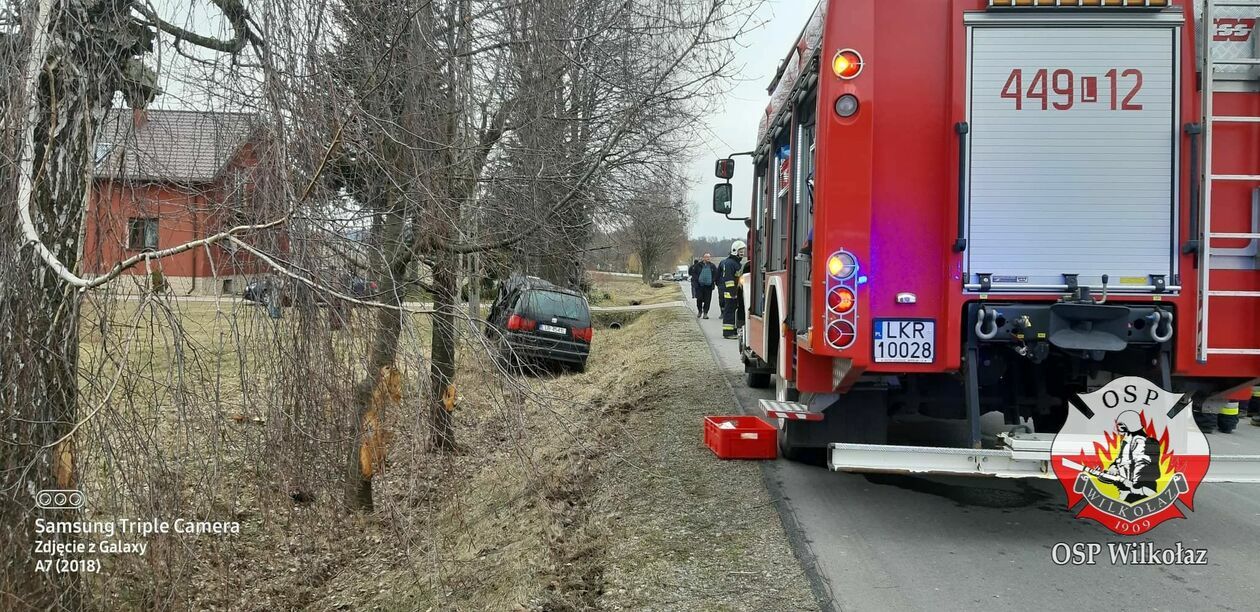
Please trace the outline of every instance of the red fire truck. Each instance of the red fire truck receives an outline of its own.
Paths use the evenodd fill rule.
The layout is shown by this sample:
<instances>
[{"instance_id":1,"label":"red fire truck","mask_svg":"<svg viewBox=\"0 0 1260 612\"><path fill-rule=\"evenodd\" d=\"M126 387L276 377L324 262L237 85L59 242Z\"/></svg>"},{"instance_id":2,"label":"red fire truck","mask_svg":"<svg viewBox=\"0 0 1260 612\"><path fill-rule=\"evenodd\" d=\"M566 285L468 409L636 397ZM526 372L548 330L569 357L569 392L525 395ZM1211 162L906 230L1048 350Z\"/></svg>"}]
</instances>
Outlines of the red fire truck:
<instances>
[{"instance_id":1,"label":"red fire truck","mask_svg":"<svg viewBox=\"0 0 1260 612\"><path fill-rule=\"evenodd\" d=\"M763 410L781 420L780 448L790 458L829 448L833 467L851 466L835 449L862 449L861 444L934 444L942 453L1001 446L981 426L991 422L1053 434L1065 420L1070 399L1120 376L1139 375L1208 406L1249 390L1260 378L1260 58L1257 52L1257 2L1126 0L823 0L777 72L752 159L749 269L742 282L747 309L742 342L749 386L776 386L778 399L763 401ZM730 216L734 157L718 161L713 210Z\"/></svg>"}]
</instances>

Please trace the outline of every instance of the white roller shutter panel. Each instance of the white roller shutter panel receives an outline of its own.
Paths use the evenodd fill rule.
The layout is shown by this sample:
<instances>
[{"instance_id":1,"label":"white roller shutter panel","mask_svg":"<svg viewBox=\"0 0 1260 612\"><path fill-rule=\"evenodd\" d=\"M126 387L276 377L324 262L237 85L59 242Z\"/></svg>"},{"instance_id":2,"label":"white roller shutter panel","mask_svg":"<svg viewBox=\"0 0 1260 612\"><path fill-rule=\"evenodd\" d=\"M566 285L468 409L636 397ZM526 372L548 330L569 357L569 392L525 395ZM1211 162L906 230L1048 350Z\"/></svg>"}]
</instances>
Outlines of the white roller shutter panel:
<instances>
[{"instance_id":1,"label":"white roller shutter panel","mask_svg":"<svg viewBox=\"0 0 1260 612\"><path fill-rule=\"evenodd\" d=\"M999 289L1065 284L1064 274L1077 274L1082 285L1099 285L1105 273L1112 289L1149 284L1149 275L1161 275L1173 282L1177 143L1176 27L1082 26L982 26L971 28L969 183L967 265L971 284L988 272ZM1037 73L1046 69L1046 110L1038 95ZM1070 75L1055 71L1070 71L1072 101L1068 108L1069 95L1055 92L1056 83L1064 91ZM1021 75L1019 101L1013 99L1015 70ZM1141 72L1141 86L1135 91L1137 72Z\"/></svg>"}]
</instances>

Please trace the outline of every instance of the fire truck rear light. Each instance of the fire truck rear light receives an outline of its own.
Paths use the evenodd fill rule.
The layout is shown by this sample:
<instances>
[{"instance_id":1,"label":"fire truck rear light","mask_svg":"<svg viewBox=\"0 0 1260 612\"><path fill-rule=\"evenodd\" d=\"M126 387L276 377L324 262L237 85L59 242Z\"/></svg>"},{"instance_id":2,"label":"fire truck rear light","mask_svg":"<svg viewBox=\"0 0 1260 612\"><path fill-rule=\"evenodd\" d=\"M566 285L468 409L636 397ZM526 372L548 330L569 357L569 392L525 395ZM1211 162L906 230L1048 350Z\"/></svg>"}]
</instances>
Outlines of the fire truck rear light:
<instances>
[{"instance_id":1,"label":"fire truck rear light","mask_svg":"<svg viewBox=\"0 0 1260 612\"><path fill-rule=\"evenodd\" d=\"M826 336L828 344L834 348L842 350L848 348L853 345L856 340L856 331L853 325L847 321L839 320L831 323L827 328Z\"/></svg>"},{"instance_id":2,"label":"fire truck rear light","mask_svg":"<svg viewBox=\"0 0 1260 612\"><path fill-rule=\"evenodd\" d=\"M1014 7L1043 8L1111 7L1148 8L1164 8L1170 5L1168 0L989 0L989 8L1009 8Z\"/></svg>"},{"instance_id":3,"label":"fire truck rear light","mask_svg":"<svg viewBox=\"0 0 1260 612\"><path fill-rule=\"evenodd\" d=\"M845 287L837 287L828 292L828 307L834 314L844 314L852 310L856 304L856 298L852 290Z\"/></svg>"},{"instance_id":4,"label":"fire truck rear light","mask_svg":"<svg viewBox=\"0 0 1260 612\"><path fill-rule=\"evenodd\" d=\"M844 49L837 52L833 59L832 66L834 74L839 78L847 80L855 78L861 73L864 66L864 62L861 56L856 50L850 49Z\"/></svg>"},{"instance_id":5,"label":"fire truck rear light","mask_svg":"<svg viewBox=\"0 0 1260 612\"><path fill-rule=\"evenodd\" d=\"M836 113L843 118L847 118L851 117L857 113L859 109L859 102L857 97L851 94L844 94L837 99L835 106Z\"/></svg>"},{"instance_id":6,"label":"fire truck rear light","mask_svg":"<svg viewBox=\"0 0 1260 612\"><path fill-rule=\"evenodd\" d=\"M841 251L835 253L828 259L827 266L828 273L831 277L842 280L849 278L857 271L857 266L855 258L849 253Z\"/></svg>"}]
</instances>

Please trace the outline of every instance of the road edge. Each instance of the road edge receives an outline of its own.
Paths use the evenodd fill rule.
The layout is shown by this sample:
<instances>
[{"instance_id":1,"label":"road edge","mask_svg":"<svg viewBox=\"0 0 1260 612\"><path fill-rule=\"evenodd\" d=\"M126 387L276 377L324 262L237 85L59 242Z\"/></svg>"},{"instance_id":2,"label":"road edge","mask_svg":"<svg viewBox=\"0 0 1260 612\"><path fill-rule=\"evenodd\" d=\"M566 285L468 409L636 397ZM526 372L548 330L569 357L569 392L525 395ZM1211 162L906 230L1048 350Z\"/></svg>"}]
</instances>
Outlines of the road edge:
<instances>
[{"instance_id":1,"label":"road edge","mask_svg":"<svg viewBox=\"0 0 1260 612\"><path fill-rule=\"evenodd\" d=\"M828 611L835 611L834 599L828 582L817 569L817 558L809 542L805 539L803 530L794 512L785 501L781 484L771 474L773 463L761 461L759 466L763 484L770 495L772 503L779 517L790 547L798 562L802 567L815 600L821 610ZM708 347L715 366L722 374L721 378L735 404L743 414L753 415L740 399L734 388L730 374L722 368L721 361L714 344L705 335L705 343ZM695 306L687 301L686 306L690 312ZM704 337L704 330L695 322L696 327Z\"/></svg>"}]
</instances>

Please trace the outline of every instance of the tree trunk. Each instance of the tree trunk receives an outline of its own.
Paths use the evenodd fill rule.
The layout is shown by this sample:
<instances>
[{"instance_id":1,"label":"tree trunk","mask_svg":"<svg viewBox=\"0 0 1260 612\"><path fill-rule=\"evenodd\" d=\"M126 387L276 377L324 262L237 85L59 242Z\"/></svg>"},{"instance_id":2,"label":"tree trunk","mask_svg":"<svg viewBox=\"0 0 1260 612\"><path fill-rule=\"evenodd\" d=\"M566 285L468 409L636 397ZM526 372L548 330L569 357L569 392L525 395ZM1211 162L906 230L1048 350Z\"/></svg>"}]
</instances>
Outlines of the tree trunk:
<instances>
[{"instance_id":1,"label":"tree trunk","mask_svg":"<svg viewBox=\"0 0 1260 612\"><path fill-rule=\"evenodd\" d=\"M38 608L81 609L82 596L78 574L37 571L36 562L50 557L33 553L36 540L51 540L68 544L78 539L72 535L36 535L33 530L35 520L58 521L78 521L82 517L77 507L63 510L38 508L38 492L48 490L74 490L79 487L72 438L68 437L78 416L77 364L78 360L78 301L74 293L59 282L47 267L34 261L32 250L25 249L21 258L10 262L27 269L19 282L4 288L0 303L0 328L15 330L14 338L6 339L4 353L0 360L0 412L4 412L4 443L0 448L0 469L4 474L0 504L0 556L7 560L0 581L0 609ZM56 242L59 255L73 254L73 242ZM6 281L12 282L16 275L5 273ZM41 189L41 200L49 195L47 189Z\"/></svg>"},{"instance_id":2,"label":"tree trunk","mask_svg":"<svg viewBox=\"0 0 1260 612\"><path fill-rule=\"evenodd\" d=\"M474 331L481 329L477 323L481 316L481 311L480 298L482 279L481 281L480 263L481 255L478 253L468 255L468 282L469 286L468 315L473 322Z\"/></svg>"},{"instance_id":3,"label":"tree trunk","mask_svg":"<svg viewBox=\"0 0 1260 612\"><path fill-rule=\"evenodd\" d=\"M372 235L375 244L383 245L383 255L374 267L374 277L378 279L382 302L396 308L377 308L375 331L370 351L366 377L356 386L353 402L355 413L353 425L354 436L348 452L345 502L348 508L361 511L371 511L374 507L371 476L364 475L360 460L360 447L364 443L365 419L371 407L373 391L381 381L382 369L395 363L404 318L400 309L403 299L397 282L405 277L411 259L402 241L403 219L401 214L393 210L380 213L375 217Z\"/></svg>"},{"instance_id":4,"label":"tree trunk","mask_svg":"<svg viewBox=\"0 0 1260 612\"><path fill-rule=\"evenodd\" d=\"M82 517L78 507L39 495L44 490L76 490L79 485L72 433L79 415L79 294L44 263L22 235L16 205L6 204L0 213L0 367L0 433L5 441L0 446L0 553L5 562L0 574L0 609L82 609L83 596L79 574L37 570L36 562L50 558L34 551L36 539L70 543L78 538L68 534L34 534L35 520L76 521ZM17 100L22 88L11 89L4 113L13 121L5 135L5 151L15 154L22 148L25 107L38 103L38 116L28 154L33 155L33 179L30 212L35 231L52 254L72 269L78 269L90 164L89 150L97 121L105 111L112 95L111 58L101 56L90 31L71 41L57 39L82 18L82 7L71 3L48 27L54 53L45 61L33 100ZM1 179L6 202L16 202L17 163L10 160ZM99 29L126 18L125 6L120 14L115 7L93 17ZM28 21L22 32L29 32L34 26Z\"/></svg>"},{"instance_id":5,"label":"tree trunk","mask_svg":"<svg viewBox=\"0 0 1260 612\"><path fill-rule=\"evenodd\" d=\"M71 431L78 417L79 299L76 291L67 285L27 247L14 254L10 249L19 241L10 235L0 256L6 263L0 274L0 329L7 330L0 368L0 411L4 416L4 440L0 468L4 474L0 518L4 532L2 556L14 564L3 573L0 591L27 605L38 607L60 606L77 610L81 602L77 574L37 573L33 546L36 538L70 542L76 539L71 535L36 536L32 530L35 519L76 522L80 517L79 510L42 510L36 507L37 491L74 489L78 486ZM33 214L36 228L46 245L62 261L73 261L77 255L83 193L81 174L67 170L65 165L49 160L47 170L35 184ZM63 152L68 160L80 159L72 145L59 143L50 153ZM18 227L16 215L5 215L4 224L11 229ZM36 167L40 165L45 149L36 154ZM0 608L11 609L0 597Z\"/></svg>"},{"instance_id":6,"label":"tree trunk","mask_svg":"<svg viewBox=\"0 0 1260 612\"><path fill-rule=\"evenodd\" d=\"M455 313L458 306L455 269L456 256L439 250L435 254L433 270L434 308L435 312L432 316L430 387L431 391L430 404L430 446L437 451L450 451L457 448L451 413L455 399L454 379L456 367L456 342Z\"/></svg>"}]
</instances>

